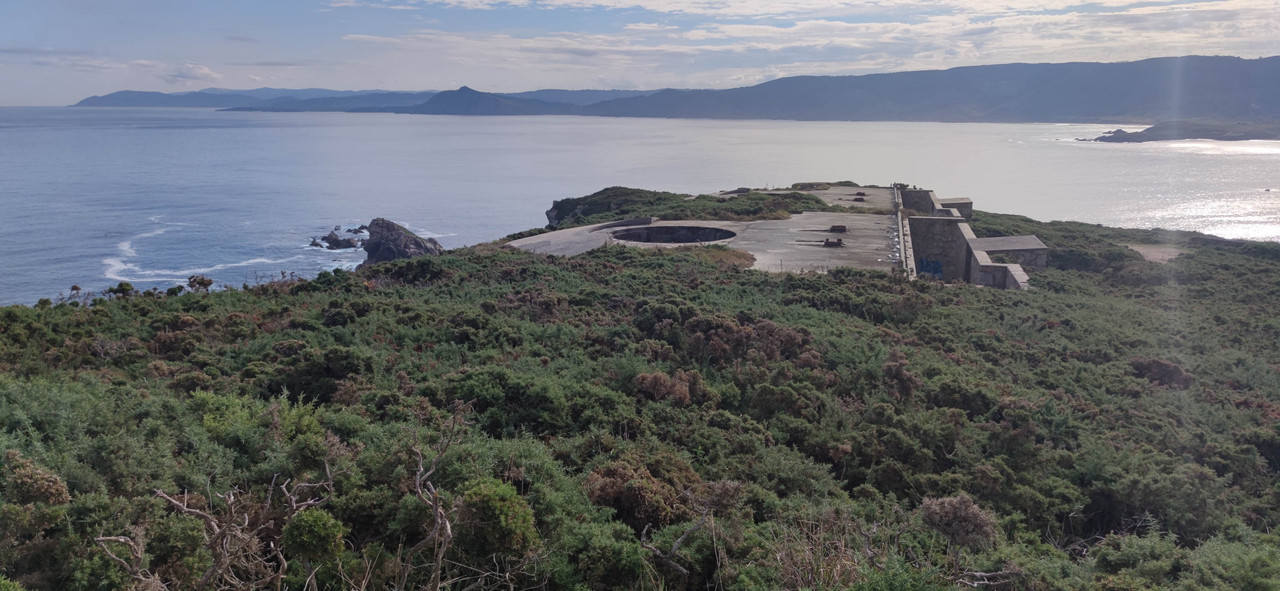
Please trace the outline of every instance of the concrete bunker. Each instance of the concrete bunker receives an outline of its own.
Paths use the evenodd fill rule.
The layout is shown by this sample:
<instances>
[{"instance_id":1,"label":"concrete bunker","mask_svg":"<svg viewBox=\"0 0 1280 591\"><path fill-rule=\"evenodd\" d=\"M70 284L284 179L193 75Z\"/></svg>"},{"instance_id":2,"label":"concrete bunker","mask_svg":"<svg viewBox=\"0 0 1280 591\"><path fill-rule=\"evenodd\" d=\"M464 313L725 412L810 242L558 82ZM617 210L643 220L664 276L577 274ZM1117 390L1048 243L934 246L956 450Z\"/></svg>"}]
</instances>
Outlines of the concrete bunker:
<instances>
[{"instance_id":1,"label":"concrete bunker","mask_svg":"<svg viewBox=\"0 0 1280 591\"><path fill-rule=\"evenodd\" d=\"M671 226L644 226L623 228L610 233L615 240L632 242L669 244L687 244L713 242L731 239L737 236L736 232L721 228L689 225Z\"/></svg>"}]
</instances>

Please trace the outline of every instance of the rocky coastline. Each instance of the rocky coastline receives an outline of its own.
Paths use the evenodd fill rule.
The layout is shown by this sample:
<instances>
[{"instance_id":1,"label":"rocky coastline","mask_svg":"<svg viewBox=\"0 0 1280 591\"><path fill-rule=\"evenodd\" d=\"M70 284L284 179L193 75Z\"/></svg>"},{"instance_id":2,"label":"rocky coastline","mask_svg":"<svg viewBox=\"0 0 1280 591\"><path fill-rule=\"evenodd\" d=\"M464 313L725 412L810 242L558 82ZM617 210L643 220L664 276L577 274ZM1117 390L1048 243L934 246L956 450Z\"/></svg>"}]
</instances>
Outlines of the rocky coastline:
<instances>
[{"instance_id":1,"label":"rocky coastline","mask_svg":"<svg viewBox=\"0 0 1280 591\"><path fill-rule=\"evenodd\" d=\"M434 238L422 238L406 228L385 218L374 218L369 224L343 230L342 226L336 226L327 234L321 237L313 237L310 243L310 247L331 250L365 249L367 256L361 267L388 261L425 255L439 255L445 250Z\"/></svg>"},{"instance_id":2,"label":"rocky coastline","mask_svg":"<svg viewBox=\"0 0 1280 591\"><path fill-rule=\"evenodd\" d=\"M1280 140L1280 122L1262 123L1175 120L1157 123L1142 131L1130 132L1120 129L1107 132L1091 141L1110 143L1139 143L1144 142L1200 139L1221 141Z\"/></svg>"}]
</instances>

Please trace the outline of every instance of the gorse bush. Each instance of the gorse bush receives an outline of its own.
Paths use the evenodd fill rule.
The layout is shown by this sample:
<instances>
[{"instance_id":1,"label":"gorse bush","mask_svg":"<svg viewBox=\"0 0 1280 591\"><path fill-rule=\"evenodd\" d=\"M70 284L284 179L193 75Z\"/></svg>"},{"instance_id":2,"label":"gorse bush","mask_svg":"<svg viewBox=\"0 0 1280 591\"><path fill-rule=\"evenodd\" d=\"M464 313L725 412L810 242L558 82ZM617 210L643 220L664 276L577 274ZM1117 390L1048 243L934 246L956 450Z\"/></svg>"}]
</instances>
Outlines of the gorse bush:
<instances>
[{"instance_id":1,"label":"gorse bush","mask_svg":"<svg viewBox=\"0 0 1280 591\"><path fill-rule=\"evenodd\" d=\"M95 303L0 307L0 576L27 589L238 588L418 589L423 588L680 589L937 589L976 585L1006 589L1276 589L1280 547L1274 535L1280 462L1280 324L1274 319L1280 263L1277 248L1152 231L1129 231L979 213L973 223L978 234L1038 233L1050 248L1051 268L1033 275L1031 292L1004 292L846 269L820 275L769 274L744 269L742 257L724 248L646 249L603 248L574 258L551 258L486 245L440 255L220 292L140 295L129 287ZM577 222L657 212L673 198L641 195L611 211L583 208ZM1171 241L1185 253L1165 265L1148 262L1122 245ZM764 214L809 206L807 197L760 196ZM691 208L728 208L728 201L677 198Z\"/></svg>"}]
</instances>

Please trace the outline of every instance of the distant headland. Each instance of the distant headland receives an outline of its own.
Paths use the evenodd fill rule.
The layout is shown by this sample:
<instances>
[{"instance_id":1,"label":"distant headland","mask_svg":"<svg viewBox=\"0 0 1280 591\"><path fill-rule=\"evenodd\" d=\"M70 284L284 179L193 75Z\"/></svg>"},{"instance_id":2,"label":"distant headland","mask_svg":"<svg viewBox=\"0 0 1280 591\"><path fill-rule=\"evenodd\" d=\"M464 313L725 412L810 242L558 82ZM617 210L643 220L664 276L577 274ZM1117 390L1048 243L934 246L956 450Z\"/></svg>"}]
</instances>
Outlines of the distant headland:
<instances>
[{"instance_id":1,"label":"distant headland","mask_svg":"<svg viewBox=\"0 0 1280 591\"><path fill-rule=\"evenodd\" d=\"M1195 139L1203 139L1224 141L1261 140L1280 140L1280 121L1266 122L1239 122L1173 120L1158 123L1142 131L1130 132L1120 129L1105 133L1094 140L1100 142L1123 143Z\"/></svg>"},{"instance_id":2,"label":"distant headland","mask_svg":"<svg viewBox=\"0 0 1280 591\"><path fill-rule=\"evenodd\" d=\"M1181 120L1271 123L1270 131L1243 132L1243 127L1216 129L1214 139L1273 139L1276 121L1280 121L1280 56L1255 59L1215 56L1184 56L1119 63L1007 64L854 76L800 76L777 79L754 86L722 90L543 90L505 94L482 92L464 86L456 90L412 92L259 89L246 91L218 89L172 94L126 91L84 99L75 106L118 107L193 107L272 112L319 111L465 115L580 115L584 116L835 121L865 121L1147 123ZM1153 127L1150 136L1169 140L1166 130L1187 128ZM1104 141L1143 141L1128 134L1110 134L1121 137Z\"/></svg>"}]
</instances>

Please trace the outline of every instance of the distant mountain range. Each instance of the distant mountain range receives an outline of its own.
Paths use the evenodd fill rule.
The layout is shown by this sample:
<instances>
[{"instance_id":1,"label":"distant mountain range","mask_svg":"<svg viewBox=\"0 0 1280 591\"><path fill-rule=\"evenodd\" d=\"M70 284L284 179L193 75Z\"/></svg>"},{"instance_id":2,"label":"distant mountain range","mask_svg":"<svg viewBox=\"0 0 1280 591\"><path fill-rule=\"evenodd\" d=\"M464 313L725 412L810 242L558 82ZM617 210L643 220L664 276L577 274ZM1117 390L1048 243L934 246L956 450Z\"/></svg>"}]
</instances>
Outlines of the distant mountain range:
<instances>
[{"instance_id":1,"label":"distant mountain range","mask_svg":"<svg viewBox=\"0 0 1280 591\"><path fill-rule=\"evenodd\" d=\"M260 89L252 91L208 90L183 94L124 92L86 99L77 106L182 106L271 111L335 111L470 115L569 115L683 118L892 121L1000 122L1135 122L1193 118L1238 121L1280 121L1280 57L1254 59L1190 56L1119 63L1013 64L856 76L804 76L778 79L754 86L724 90L598 91L543 90L508 94L483 93L466 87L453 91L413 93Z\"/></svg>"},{"instance_id":2,"label":"distant mountain range","mask_svg":"<svg viewBox=\"0 0 1280 591\"><path fill-rule=\"evenodd\" d=\"M438 93L434 91L406 92L377 90L345 91L322 89L302 89L298 90L267 88L244 90L210 88L192 92L172 93L125 91L87 98L74 105L78 107L179 107L224 109L242 111L296 112L319 111L365 112L391 111L401 107L407 112L427 102ZM577 107L613 99L641 97L658 91L602 90L569 90L546 89L533 91L505 94L480 93L488 96L536 103L552 103ZM489 101L493 111L479 114L502 114L501 101ZM549 113L566 114L554 107L544 106Z\"/></svg>"}]
</instances>

